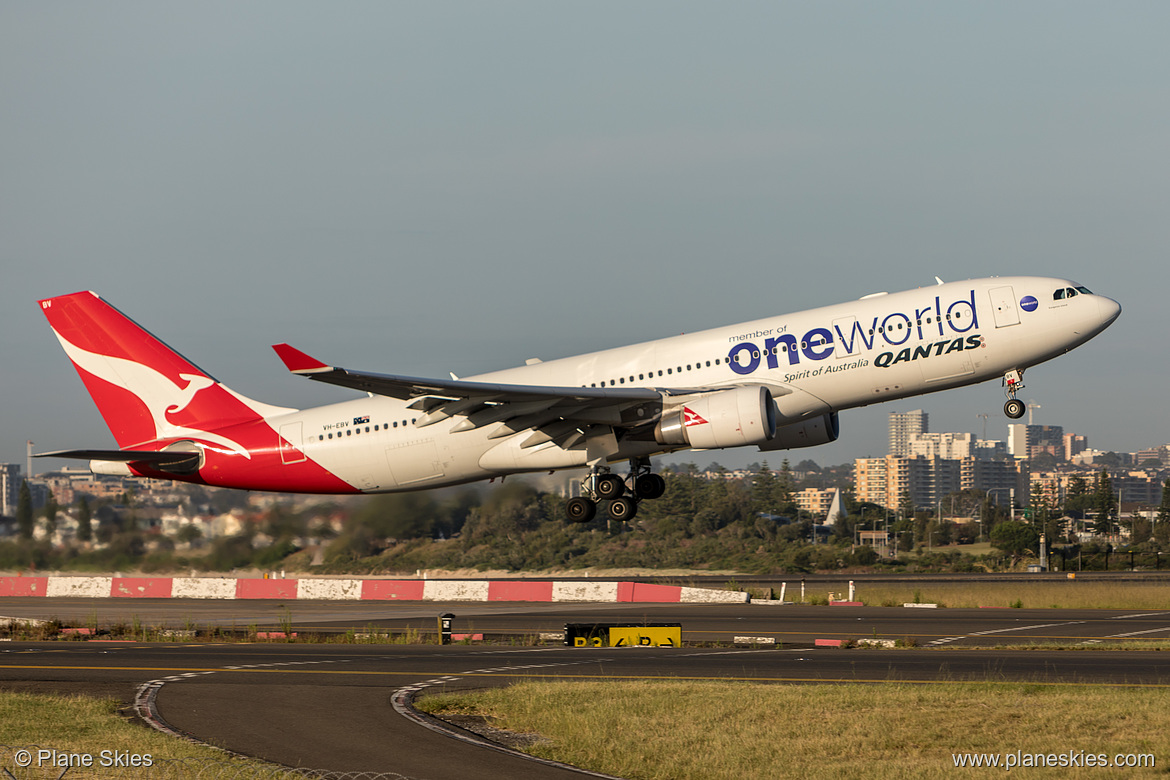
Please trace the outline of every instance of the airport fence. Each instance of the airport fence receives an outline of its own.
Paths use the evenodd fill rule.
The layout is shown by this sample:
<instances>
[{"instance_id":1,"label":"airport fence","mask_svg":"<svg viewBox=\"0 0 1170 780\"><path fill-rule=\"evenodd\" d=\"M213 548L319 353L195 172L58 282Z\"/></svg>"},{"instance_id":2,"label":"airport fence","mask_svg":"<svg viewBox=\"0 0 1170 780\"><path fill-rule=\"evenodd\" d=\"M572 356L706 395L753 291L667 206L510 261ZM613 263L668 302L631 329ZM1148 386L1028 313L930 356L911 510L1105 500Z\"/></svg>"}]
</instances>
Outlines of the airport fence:
<instances>
[{"instance_id":1,"label":"airport fence","mask_svg":"<svg viewBox=\"0 0 1170 780\"><path fill-rule=\"evenodd\" d=\"M91 754L60 751L35 745L15 746L0 744L0 780L82 780L114 778L129 780L413 780L407 776L392 772L355 771L350 772L286 767L254 760L226 758L219 759L136 757L114 751L107 751Z\"/></svg>"}]
</instances>

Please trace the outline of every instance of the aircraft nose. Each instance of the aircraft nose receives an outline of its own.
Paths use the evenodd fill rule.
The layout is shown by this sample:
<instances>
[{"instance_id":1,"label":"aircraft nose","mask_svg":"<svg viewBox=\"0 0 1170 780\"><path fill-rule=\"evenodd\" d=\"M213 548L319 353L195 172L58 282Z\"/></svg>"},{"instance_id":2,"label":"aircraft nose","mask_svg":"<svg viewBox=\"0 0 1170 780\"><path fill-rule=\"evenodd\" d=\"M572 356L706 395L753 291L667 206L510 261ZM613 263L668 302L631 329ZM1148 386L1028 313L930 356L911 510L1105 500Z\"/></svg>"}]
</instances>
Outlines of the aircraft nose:
<instances>
[{"instance_id":1,"label":"aircraft nose","mask_svg":"<svg viewBox=\"0 0 1170 780\"><path fill-rule=\"evenodd\" d=\"M1098 296L1098 306L1101 323L1102 328L1107 327L1118 318L1121 312L1121 307L1118 302L1110 298L1102 296Z\"/></svg>"}]
</instances>

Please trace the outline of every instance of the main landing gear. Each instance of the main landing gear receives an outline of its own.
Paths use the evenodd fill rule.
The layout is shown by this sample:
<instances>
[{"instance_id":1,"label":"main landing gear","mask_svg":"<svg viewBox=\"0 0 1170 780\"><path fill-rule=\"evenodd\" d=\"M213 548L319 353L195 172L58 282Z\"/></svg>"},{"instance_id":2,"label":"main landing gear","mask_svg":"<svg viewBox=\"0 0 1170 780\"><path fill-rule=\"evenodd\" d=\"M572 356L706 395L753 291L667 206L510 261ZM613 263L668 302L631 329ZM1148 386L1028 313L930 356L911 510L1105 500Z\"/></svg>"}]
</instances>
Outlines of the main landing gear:
<instances>
[{"instance_id":1,"label":"main landing gear","mask_svg":"<svg viewBox=\"0 0 1170 780\"><path fill-rule=\"evenodd\" d=\"M1023 371L1013 369L1005 374L1003 381L1008 399L1004 406L1004 414L1011 419L1020 419L1026 411L1026 404L1015 397L1017 392L1024 387L1022 380Z\"/></svg>"},{"instance_id":2,"label":"main landing gear","mask_svg":"<svg viewBox=\"0 0 1170 780\"><path fill-rule=\"evenodd\" d=\"M630 473L625 479L611 472L605 466L595 466L583 484L587 495L571 498L566 505L566 518L573 522L588 522L596 516L598 502L606 502L608 515L612 520L627 521L635 518L640 501L659 498L665 493L666 482L660 475L652 473L649 458L635 458L630 461Z\"/></svg>"}]
</instances>

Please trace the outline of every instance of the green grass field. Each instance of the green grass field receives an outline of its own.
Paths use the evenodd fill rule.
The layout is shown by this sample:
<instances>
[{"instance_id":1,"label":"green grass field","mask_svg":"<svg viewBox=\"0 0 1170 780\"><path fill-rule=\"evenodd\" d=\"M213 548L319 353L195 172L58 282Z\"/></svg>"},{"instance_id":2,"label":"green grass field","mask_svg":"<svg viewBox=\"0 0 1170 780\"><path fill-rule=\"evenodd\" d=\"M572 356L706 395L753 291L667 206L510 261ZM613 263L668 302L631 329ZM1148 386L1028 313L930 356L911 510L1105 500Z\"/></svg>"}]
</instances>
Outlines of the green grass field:
<instances>
[{"instance_id":1,"label":"green grass field","mask_svg":"<svg viewBox=\"0 0 1170 780\"><path fill-rule=\"evenodd\" d=\"M632 780L733 780L769 778L1109 777L1165 776L1170 759L1170 688L972 683L802 685L798 686L708 682L530 683L466 694L426 697L417 706L434 714L480 714L497 727L544 737L527 749L532 754ZM1110 769L1091 767L988 769L956 768L953 753L998 754L1001 760L1035 761L1033 754L1065 755L1067 761L1091 755L1141 754L1132 761L1155 762L1157 767Z\"/></svg>"},{"instance_id":2,"label":"green grass field","mask_svg":"<svg viewBox=\"0 0 1170 780\"><path fill-rule=\"evenodd\" d=\"M118 701L84 696L60 696L0 691L0 777L31 778L57 777L64 768L66 778L151 778L180 780L197 776L244 780L285 777L283 769L258 762L235 759L218 750L190 743L132 722L120 714ZM32 766L22 767L17 754L21 748L29 750L34 762ZM150 766L117 766L128 761L130 756L140 756L139 762ZM45 757L37 764L39 750L57 751L57 757ZM90 755L92 765L88 767L72 756Z\"/></svg>"},{"instance_id":3,"label":"green grass field","mask_svg":"<svg viewBox=\"0 0 1170 780\"><path fill-rule=\"evenodd\" d=\"M960 608L991 607L1054 608L1083 609L1090 608L1113 609L1170 609L1170 583L1065 579L1028 582L994 582L926 581L920 584L857 582L855 598L870 606L899 606L908 602L936 603L943 607ZM825 600L829 592L845 595L849 588L846 580L839 582L818 582L806 588L806 599ZM794 587L790 582L786 595L787 600L799 600L799 583Z\"/></svg>"}]
</instances>

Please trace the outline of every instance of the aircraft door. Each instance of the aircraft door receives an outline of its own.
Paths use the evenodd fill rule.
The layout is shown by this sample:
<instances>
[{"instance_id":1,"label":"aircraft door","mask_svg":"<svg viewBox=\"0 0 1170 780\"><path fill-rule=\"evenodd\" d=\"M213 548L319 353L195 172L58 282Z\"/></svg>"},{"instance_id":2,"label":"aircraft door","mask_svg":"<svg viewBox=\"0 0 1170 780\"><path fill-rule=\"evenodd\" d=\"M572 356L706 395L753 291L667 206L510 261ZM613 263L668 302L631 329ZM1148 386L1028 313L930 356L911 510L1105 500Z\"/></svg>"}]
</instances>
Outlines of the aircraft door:
<instances>
[{"instance_id":1,"label":"aircraft door","mask_svg":"<svg viewBox=\"0 0 1170 780\"><path fill-rule=\"evenodd\" d=\"M1020 319L1013 288L1009 285L990 289L989 293L995 324L997 328L1005 327L1019 324Z\"/></svg>"},{"instance_id":2,"label":"aircraft door","mask_svg":"<svg viewBox=\"0 0 1170 780\"><path fill-rule=\"evenodd\" d=\"M867 344L864 340L863 334L856 317L852 316L833 320L832 325L835 345L834 356L839 359L854 356L860 353L863 347L868 347L872 345L872 340Z\"/></svg>"},{"instance_id":3,"label":"aircraft door","mask_svg":"<svg viewBox=\"0 0 1170 780\"><path fill-rule=\"evenodd\" d=\"M306 457L303 450L302 426L301 422L282 424L279 433L279 446L282 463L286 465L305 461Z\"/></svg>"}]
</instances>

